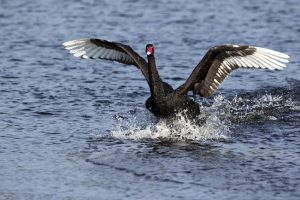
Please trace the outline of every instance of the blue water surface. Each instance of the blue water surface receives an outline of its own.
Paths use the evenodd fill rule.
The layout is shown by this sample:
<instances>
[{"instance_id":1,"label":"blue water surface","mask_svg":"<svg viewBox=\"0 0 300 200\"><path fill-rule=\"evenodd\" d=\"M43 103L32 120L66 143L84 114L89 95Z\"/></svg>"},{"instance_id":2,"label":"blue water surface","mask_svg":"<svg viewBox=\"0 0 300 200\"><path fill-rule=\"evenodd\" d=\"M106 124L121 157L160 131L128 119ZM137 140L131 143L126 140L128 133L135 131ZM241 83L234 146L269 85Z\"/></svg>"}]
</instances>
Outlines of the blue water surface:
<instances>
[{"instance_id":1,"label":"blue water surface","mask_svg":"<svg viewBox=\"0 0 300 200\"><path fill-rule=\"evenodd\" d=\"M284 0L239 1L235 0L186 1L164 0L160 1L110 0L82 0L72 1L44 0L40 1L20 0L3 0L0 7L0 58L0 199L209 199L275 199L300 199L300 6L299 0ZM285 71L249 70L238 70L232 73L215 94L207 100L199 98L206 123L199 125L192 125L182 119L176 121L174 129L170 130L164 122L156 120L143 104L149 96L149 89L140 71L134 67L112 62L96 60L82 60L71 56L60 46L65 41L90 37L112 40L129 44L144 57L145 44L154 43L158 69L163 79L175 87L181 85L208 49L215 45L231 43L261 46L283 52L291 56L291 61Z\"/></svg>"}]
</instances>

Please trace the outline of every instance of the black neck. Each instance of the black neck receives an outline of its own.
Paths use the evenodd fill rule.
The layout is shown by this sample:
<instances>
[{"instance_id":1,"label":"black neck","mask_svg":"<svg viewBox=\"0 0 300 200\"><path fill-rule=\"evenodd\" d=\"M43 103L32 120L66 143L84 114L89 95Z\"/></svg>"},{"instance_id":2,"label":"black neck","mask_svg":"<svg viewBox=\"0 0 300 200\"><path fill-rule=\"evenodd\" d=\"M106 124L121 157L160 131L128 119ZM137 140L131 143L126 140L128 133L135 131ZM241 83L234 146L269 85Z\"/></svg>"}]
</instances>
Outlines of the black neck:
<instances>
[{"instance_id":1,"label":"black neck","mask_svg":"<svg viewBox=\"0 0 300 200\"><path fill-rule=\"evenodd\" d=\"M159 98L163 96L164 96L164 92L163 88L162 81L160 78L159 74L156 67L155 59L154 55L148 55L148 62L149 78L150 84L151 96L155 98Z\"/></svg>"}]
</instances>

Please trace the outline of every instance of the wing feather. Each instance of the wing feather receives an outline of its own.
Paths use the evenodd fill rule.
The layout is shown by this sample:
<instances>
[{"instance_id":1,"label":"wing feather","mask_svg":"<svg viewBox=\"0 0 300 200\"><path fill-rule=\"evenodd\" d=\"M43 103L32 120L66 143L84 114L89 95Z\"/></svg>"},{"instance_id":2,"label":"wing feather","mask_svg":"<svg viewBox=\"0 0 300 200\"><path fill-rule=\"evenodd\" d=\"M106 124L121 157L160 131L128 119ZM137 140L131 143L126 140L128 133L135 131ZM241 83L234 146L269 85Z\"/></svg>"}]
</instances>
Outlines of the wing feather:
<instances>
[{"instance_id":1,"label":"wing feather","mask_svg":"<svg viewBox=\"0 0 300 200\"><path fill-rule=\"evenodd\" d=\"M250 46L228 45L223 45L211 48L204 57L195 68L190 76L185 83L178 88L177 91L180 94L186 94L189 90L193 90L194 94L198 94L205 97L212 95L213 93L233 70L240 68L268 69L271 70L280 70L284 69L289 61L289 56L283 53L276 51L260 47Z\"/></svg>"},{"instance_id":2,"label":"wing feather","mask_svg":"<svg viewBox=\"0 0 300 200\"><path fill-rule=\"evenodd\" d=\"M140 68L149 84L149 75L148 73L147 62L133 50L130 46L115 42L105 40L97 39L77 39L79 40L74 40L63 43L64 48L76 57L87 59L101 59L115 61L124 64L130 65L134 65L139 68Z\"/></svg>"}]
</instances>

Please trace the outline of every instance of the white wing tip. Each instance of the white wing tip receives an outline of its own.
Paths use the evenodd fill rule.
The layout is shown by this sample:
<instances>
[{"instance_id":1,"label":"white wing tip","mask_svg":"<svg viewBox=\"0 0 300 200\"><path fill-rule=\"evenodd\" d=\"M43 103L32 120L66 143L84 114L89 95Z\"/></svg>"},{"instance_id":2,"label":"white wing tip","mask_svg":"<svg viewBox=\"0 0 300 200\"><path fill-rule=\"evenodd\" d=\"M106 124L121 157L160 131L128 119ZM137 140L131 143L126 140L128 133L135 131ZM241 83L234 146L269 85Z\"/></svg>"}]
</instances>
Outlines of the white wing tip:
<instances>
[{"instance_id":1,"label":"white wing tip","mask_svg":"<svg viewBox=\"0 0 300 200\"><path fill-rule=\"evenodd\" d=\"M71 46L77 44L83 43L87 41L88 40L90 39L84 38L82 39L80 39L67 41L62 44L64 47Z\"/></svg>"},{"instance_id":2,"label":"white wing tip","mask_svg":"<svg viewBox=\"0 0 300 200\"><path fill-rule=\"evenodd\" d=\"M265 48L259 47L255 47L258 51L266 53L272 55L277 56L284 59L288 60L290 57L290 56L284 53L277 51Z\"/></svg>"}]
</instances>

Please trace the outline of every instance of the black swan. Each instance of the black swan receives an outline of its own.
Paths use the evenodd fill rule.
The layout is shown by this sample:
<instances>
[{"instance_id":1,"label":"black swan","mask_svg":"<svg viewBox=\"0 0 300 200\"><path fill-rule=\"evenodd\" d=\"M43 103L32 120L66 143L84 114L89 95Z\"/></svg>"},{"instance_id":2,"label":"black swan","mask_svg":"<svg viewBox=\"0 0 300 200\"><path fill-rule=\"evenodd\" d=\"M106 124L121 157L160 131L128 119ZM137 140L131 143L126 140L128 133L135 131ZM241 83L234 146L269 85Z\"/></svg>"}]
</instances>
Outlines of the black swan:
<instances>
[{"instance_id":1,"label":"black swan","mask_svg":"<svg viewBox=\"0 0 300 200\"><path fill-rule=\"evenodd\" d=\"M146 108L150 110L154 115L161 117L168 117L173 116L179 112L184 111L190 116L197 116L200 112L199 104L188 97L188 91L192 90L194 95L198 94L203 97L211 96L214 92L224 80L230 72L238 68L257 68L275 70L282 70L288 62L289 56L279 52L264 48L252 46L228 45L217 46L210 48L206 54L193 71L184 84L174 90L168 83L162 81L157 70L154 55L154 47L151 43L146 46L147 62L129 46L116 42L98 39L81 39L70 41L63 43L64 48L76 57L95 59L104 59L118 62L129 65L133 65L141 70L150 88L151 95L146 102Z\"/></svg>"}]
</instances>

